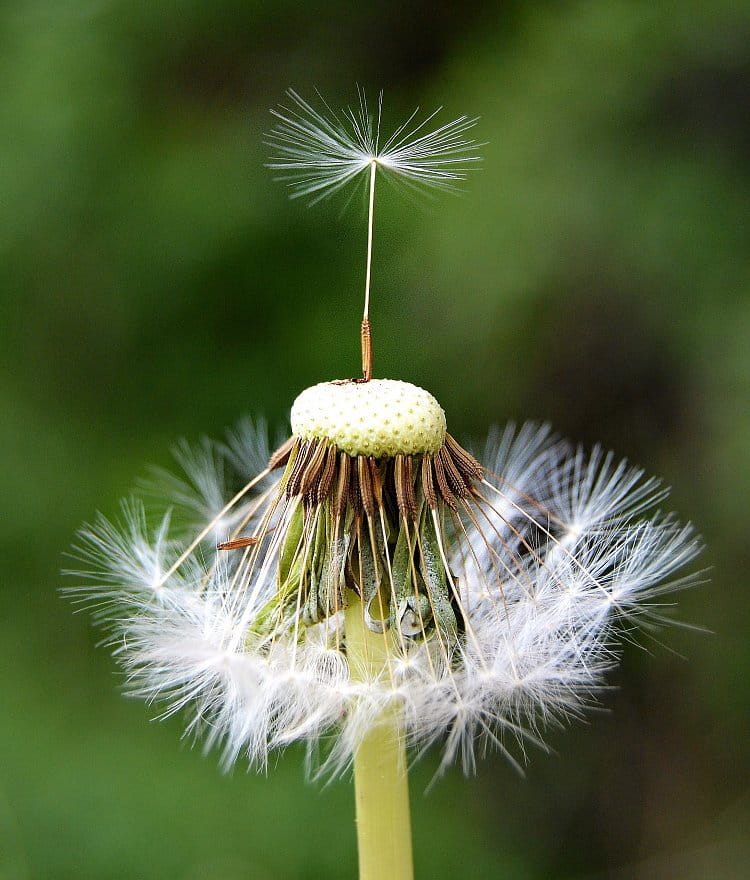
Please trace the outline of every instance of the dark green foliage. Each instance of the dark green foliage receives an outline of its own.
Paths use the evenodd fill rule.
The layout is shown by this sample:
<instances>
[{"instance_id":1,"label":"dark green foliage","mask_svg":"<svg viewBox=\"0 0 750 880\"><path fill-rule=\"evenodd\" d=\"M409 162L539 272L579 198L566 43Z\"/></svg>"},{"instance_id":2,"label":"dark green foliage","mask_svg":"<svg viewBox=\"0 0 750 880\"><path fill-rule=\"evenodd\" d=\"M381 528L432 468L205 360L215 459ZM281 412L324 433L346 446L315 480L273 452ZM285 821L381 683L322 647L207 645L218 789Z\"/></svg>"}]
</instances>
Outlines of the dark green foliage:
<instances>
[{"instance_id":1,"label":"dark green foliage","mask_svg":"<svg viewBox=\"0 0 750 880\"><path fill-rule=\"evenodd\" d=\"M649 653L630 650L614 692L602 697L612 713L550 740L558 755L534 753L524 781L499 757L486 761L473 781L451 774L422 798L434 765L428 756L413 777L417 870L421 877L742 877L746 873L749 771L747 729L750 660L746 500L750 491L750 262L747 244L750 225L750 5L734 2L476 3L458 16L456 4L342 4L19 0L0 9L0 444L3 475L0 647L0 877L54 879L352 877L355 863L351 794L345 781L320 790L303 782L302 755L290 752L263 777L219 774L216 760L179 744L180 723L147 724L156 711L121 699L108 652L95 649L97 634L56 593L74 529L99 508L110 513L148 463L167 464L169 443L181 436L217 435L248 412L282 425L294 396L308 384L357 373L365 240L363 204L291 204L263 166L268 110L291 84L306 95L317 85L334 105L355 99L355 82L385 91L384 115L396 123L417 104L480 116L485 162L462 198L413 204L384 187L376 221L372 312L376 375L412 380L438 396L459 439L511 418L551 418L561 433L588 444L600 440L673 484L672 503L707 539L713 584L680 598L679 618L708 626L714 636L673 629L660 637L686 661L642 636Z\"/></svg>"}]
</instances>

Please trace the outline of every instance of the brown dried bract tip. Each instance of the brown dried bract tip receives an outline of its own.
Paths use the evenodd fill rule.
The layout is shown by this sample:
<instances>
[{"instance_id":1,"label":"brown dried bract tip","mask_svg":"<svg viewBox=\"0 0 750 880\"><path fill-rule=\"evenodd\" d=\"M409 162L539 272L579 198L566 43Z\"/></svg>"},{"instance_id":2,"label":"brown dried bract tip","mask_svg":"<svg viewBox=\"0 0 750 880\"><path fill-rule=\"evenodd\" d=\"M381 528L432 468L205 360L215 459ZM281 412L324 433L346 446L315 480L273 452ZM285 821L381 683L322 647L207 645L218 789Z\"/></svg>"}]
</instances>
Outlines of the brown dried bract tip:
<instances>
[{"instance_id":1,"label":"brown dried bract tip","mask_svg":"<svg viewBox=\"0 0 750 880\"><path fill-rule=\"evenodd\" d=\"M327 458L327 444L323 442L319 442L313 447L311 456L302 474L300 482L299 491L305 501L317 503L318 490L320 479L324 469Z\"/></svg>"},{"instance_id":2,"label":"brown dried bract tip","mask_svg":"<svg viewBox=\"0 0 750 880\"><path fill-rule=\"evenodd\" d=\"M349 471L349 491L348 502L356 519L360 515L363 507L363 500L361 494L359 479L359 472L356 458L353 457Z\"/></svg>"},{"instance_id":3,"label":"brown dried bract tip","mask_svg":"<svg viewBox=\"0 0 750 880\"><path fill-rule=\"evenodd\" d=\"M435 509L437 505L437 494L435 490L433 474L432 458L428 456L424 456L422 460L421 469L422 490L426 501L431 510Z\"/></svg>"},{"instance_id":4,"label":"brown dried bract tip","mask_svg":"<svg viewBox=\"0 0 750 880\"><path fill-rule=\"evenodd\" d=\"M261 538L256 536L248 536L231 540L217 544L217 550L225 551L224 550L240 549L254 546L260 542Z\"/></svg>"},{"instance_id":5,"label":"brown dried bract tip","mask_svg":"<svg viewBox=\"0 0 750 880\"><path fill-rule=\"evenodd\" d=\"M363 381L368 382L372 379L372 364L373 360L371 328L369 318L365 317L362 322L361 327L362 370L363 372Z\"/></svg>"},{"instance_id":6,"label":"brown dried bract tip","mask_svg":"<svg viewBox=\"0 0 750 880\"><path fill-rule=\"evenodd\" d=\"M457 511L457 504L449 486L441 459L439 455L432 458L432 464L439 493L445 503L453 510Z\"/></svg>"},{"instance_id":7,"label":"brown dried bract tip","mask_svg":"<svg viewBox=\"0 0 750 880\"><path fill-rule=\"evenodd\" d=\"M459 497L465 497L469 492L468 487L457 469L451 456L447 451L445 446L440 451L438 455L441 462L447 479L453 493Z\"/></svg>"},{"instance_id":8,"label":"brown dried bract tip","mask_svg":"<svg viewBox=\"0 0 750 880\"><path fill-rule=\"evenodd\" d=\"M474 480L481 481L484 476L484 470L480 463L469 453L448 433L446 433L445 444L445 448L449 453L457 469L469 486Z\"/></svg>"},{"instance_id":9,"label":"brown dried bract tip","mask_svg":"<svg viewBox=\"0 0 750 880\"><path fill-rule=\"evenodd\" d=\"M375 512L375 501L372 484L372 478L368 460L365 456L357 456L357 472L359 488L362 506L368 518L373 519Z\"/></svg>"},{"instance_id":10,"label":"brown dried bract tip","mask_svg":"<svg viewBox=\"0 0 750 880\"><path fill-rule=\"evenodd\" d=\"M293 497L300 494L301 481L315 445L314 441L299 441L294 445L293 454L290 458L291 469L286 486L286 493L287 497Z\"/></svg>"},{"instance_id":11,"label":"brown dried bract tip","mask_svg":"<svg viewBox=\"0 0 750 880\"><path fill-rule=\"evenodd\" d=\"M290 436L271 456L268 465L268 470L272 471L286 466L290 458L292 451L295 447L296 439Z\"/></svg>"},{"instance_id":12,"label":"brown dried bract tip","mask_svg":"<svg viewBox=\"0 0 750 880\"><path fill-rule=\"evenodd\" d=\"M348 504L350 476L352 460L347 454L342 452L338 458L339 466L338 470L337 485L333 506L333 514L336 519L343 517Z\"/></svg>"},{"instance_id":13,"label":"brown dried bract tip","mask_svg":"<svg viewBox=\"0 0 750 880\"><path fill-rule=\"evenodd\" d=\"M412 456L398 455L395 459L394 476L397 504L402 518L409 520L413 519L416 513L416 502L414 491Z\"/></svg>"},{"instance_id":14,"label":"brown dried bract tip","mask_svg":"<svg viewBox=\"0 0 750 880\"><path fill-rule=\"evenodd\" d=\"M330 493L333 483L336 471L336 465L338 457L338 450L332 445L328 447L325 464L319 480L316 502L320 504L324 502Z\"/></svg>"},{"instance_id":15,"label":"brown dried bract tip","mask_svg":"<svg viewBox=\"0 0 750 880\"><path fill-rule=\"evenodd\" d=\"M372 485L372 489L376 507L378 508L382 507L383 499L383 484L380 470L375 459L371 457L368 460Z\"/></svg>"}]
</instances>

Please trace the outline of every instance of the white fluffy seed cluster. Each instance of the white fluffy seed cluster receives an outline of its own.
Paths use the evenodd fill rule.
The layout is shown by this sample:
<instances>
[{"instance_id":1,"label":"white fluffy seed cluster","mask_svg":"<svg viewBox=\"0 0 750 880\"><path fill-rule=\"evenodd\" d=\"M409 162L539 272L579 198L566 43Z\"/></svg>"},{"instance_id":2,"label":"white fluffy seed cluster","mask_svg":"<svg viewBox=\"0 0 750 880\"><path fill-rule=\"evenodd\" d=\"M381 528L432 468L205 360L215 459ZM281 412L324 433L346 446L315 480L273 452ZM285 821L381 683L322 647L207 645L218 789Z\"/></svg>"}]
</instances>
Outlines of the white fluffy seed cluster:
<instances>
[{"instance_id":1,"label":"white fluffy seed cluster","mask_svg":"<svg viewBox=\"0 0 750 880\"><path fill-rule=\"evenodd\" d=\"M292 434L301 439L323 439L331 441L340 450L352 456L363 455L378 458L438 452L444 443L446 428L445 413L435 398L426 390L404 381L382 379L366 382L349 381L320 383L305 390L296 398L291 411Z\"/></svg>"},{"instance_id":2,"label":"white fluffy seed cluster","mask_svg":"<svg viewBox=\"0 0 750 880\"><path fill-rule=\"evenodd\" d=\"M206 748L223 743L223 761L228 768L241 756L264 768L273 750L299 741L325 760L321 773L344 772L360 744L389 707L399 706L409 743L418 751L441 740L444 766L459 758L469 772L488 738L505 751L517 738L523 753L545 725L575 717L590 702L618 657L618 633L632 642L638 620L649 626L662 622L664 594L697 582L683 572L702 547L692 528L659 511L666 497L657 481L596 448L590 455L558 441L546 428L530 425L492 435L481 458L487 474L474 509L441 535L453 589L463 609L466 634L457 651L446 654L441 638L393 644L392 674L362 682L351 676L345 652L345 621L340 613L300 632L293 626L260 647L249 635L267 618L269 603L278 593L278 549L297 507L284 505L278 470L268 503L259 507L257 495L227 510L223 500L234 493L246 463L269 454L261 433L245 425L225 442L178 450L185 473L164 483L166 512L160 521L137 500L125 504L118 522L102 517L79 533L80 585L69 592L107 626L108 639L126 672L130 692L162 706L164 715L188 710L188 732L205 737ZM257 565L248 565L245 554L215 551L215 543L237 532L268 535ZM183 565L173 566L185 549L185 531L207 537ZM310 509L306 528L312 533L316 514Z\"/></svg>"}]
</instances>

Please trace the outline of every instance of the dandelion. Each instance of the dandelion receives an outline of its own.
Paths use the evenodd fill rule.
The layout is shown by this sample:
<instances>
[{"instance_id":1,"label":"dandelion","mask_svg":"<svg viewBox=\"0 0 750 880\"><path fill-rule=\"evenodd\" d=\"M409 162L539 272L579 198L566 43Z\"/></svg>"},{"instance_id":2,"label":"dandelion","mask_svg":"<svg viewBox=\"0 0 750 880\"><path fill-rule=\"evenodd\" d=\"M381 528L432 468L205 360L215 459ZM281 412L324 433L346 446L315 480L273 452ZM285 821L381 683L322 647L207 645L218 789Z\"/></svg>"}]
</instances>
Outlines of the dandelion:
<instances>
[{"instance_id":1,"label":"dandelion","mask_svg":"<svg viewBox=\"0 0 750 880\"><path fill-rule=\"evenodd\" d=\"M289 175L294 195L321 198L364 176L369 183L365 308L361 332L364 377L322 383L302 391L291 408L291 436L270 454L264 431L246 422L223 443L179 448L183 476L168 478L169 509L154 520L141 501L127 501L116 523L102 517L81 531L78 549L88 583L74 591L109 628L113 649L127 672L130 692L163 706L165 715L186 710L189 732L220 748L227 768L241 757L264 768L273 749L304 742L314 771L334 775L354 765L362 878L412 876L406 757L439 743L444 767L458 759L469 772L486 746L496 746L514 763L530 744L542 746L543 727L578 716L593 699L635 624L656 625L663 619L662 594L695 582L681 573L701 549L692 528L659 511L667 492L639 469L597 449L588 455L556 437L548 427L530 424L493 433L481 454L470 453L448 432L444 410L430 393L407 382L372 378L372 338L369 314L375 180L379 171L441 188L460 180L476 158L467 133L476 121L462 117L430 132L414 115L380 146L380 105L374 121L361 95L358 112L319 112L291 91L292 109L280 109L269 140L278 150L270 166ZM268 462L252 477L247 468L261 459Z\"/></svg>"}]
</instances>

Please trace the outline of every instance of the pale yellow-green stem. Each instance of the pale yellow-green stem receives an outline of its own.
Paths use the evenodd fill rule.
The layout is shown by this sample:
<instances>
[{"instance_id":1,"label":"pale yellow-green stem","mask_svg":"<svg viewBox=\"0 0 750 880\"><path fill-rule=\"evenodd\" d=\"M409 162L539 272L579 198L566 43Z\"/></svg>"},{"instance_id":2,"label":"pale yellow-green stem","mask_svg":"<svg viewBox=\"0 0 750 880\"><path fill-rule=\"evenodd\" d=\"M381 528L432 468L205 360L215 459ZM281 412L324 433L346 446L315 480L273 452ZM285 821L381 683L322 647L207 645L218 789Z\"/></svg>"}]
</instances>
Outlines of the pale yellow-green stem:
<instances>
[{"instance_id":1,"label":"pale yellow-green stem","mask_svg":"<svg viewBox=\"0 0 750 880\"><path fill-rule=\"evenodd\" d=\"M354 776L360 880L413 880L413 869L407 762L401 709L395 704L383 713L360 745L354 757ZM392 636L374 633L365 625L362 604L358 596L350 591L345 616L347 654L353 679L361 681L388 674L386 640Z\"/></svg>"}]
</instances>

